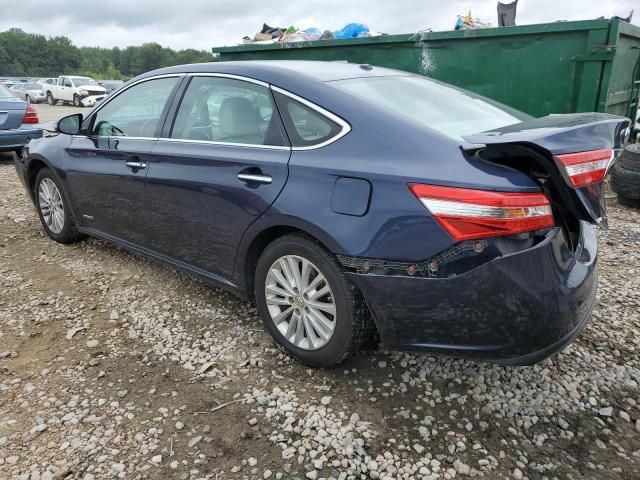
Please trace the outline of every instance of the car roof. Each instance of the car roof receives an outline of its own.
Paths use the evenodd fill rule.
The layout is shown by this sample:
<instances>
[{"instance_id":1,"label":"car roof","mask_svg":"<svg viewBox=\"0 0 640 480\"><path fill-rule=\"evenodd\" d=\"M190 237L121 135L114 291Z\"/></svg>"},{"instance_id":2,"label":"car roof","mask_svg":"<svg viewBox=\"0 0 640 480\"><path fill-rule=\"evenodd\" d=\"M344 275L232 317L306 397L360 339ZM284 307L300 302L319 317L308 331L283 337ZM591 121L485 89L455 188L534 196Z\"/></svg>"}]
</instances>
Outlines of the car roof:
<instances>
[{"instance_id":1,"label":"car roof","mask_svg":"<svg viewBox=\"0 0 640 480\"><path fill-rule=\"evenodd\" d=\"M223 73L240 75L271 83L274 78L281 78L284 74L290 77L304 77L322 82L351 78L387 76L398 75L410 75L409 73L380 67L342 62L304 61L266 61L247 61L217 62L181 65L157 70L144 74L138 78L162 74L181 73Z\"/></svg>"}]
</instances>

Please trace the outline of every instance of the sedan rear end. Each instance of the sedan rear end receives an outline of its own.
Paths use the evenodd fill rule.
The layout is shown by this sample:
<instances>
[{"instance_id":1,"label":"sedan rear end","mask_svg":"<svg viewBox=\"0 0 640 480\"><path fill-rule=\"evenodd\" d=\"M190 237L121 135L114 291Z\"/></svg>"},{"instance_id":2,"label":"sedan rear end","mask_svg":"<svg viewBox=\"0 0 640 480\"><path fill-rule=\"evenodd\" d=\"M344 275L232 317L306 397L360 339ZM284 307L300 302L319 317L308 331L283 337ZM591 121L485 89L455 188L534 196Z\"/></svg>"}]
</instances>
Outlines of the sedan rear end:
<instances>
[{"instance_id":1,"label":"sedan rear end","mask_svg":"<svg viewBox=\"0 0 640 480\"><path fill-rule=\"evenodd\" d=\"M37 114L33 106L19 99L3 85L0 85L0 151L14 151L18 152L32 139L38 138L42 137L42 130L34 125L39 122Z\"/></svg>"},{"instance_id":2,"label":"sedan rear end","mask_svg":"<svg viewBox=\"0 0 640 480\"><path fill-rule=\"evenodd\" d=\"M434 130L458 143L462 156L452 154L421 162L394 159L389 165L399 183L406 183L402 203L395 192L395 204L404 210L405 252L421 250L420 244L439 244L428 257L399 251L384 258L340 255L339 259L365 297L386 347L416 350L432 349L509 364L532 364L560 350L583 331L595 299L597 283L597 240L594 225L607 226L601 185L615 149L623 143L628 119L604 114L561 115L535 119L468 92L413 76L342 79L332 84L413 123ZM410 195L441 232L420 236L412 235L409 219L416 211L402 207ZM442 233L451 240L440 244L436 240ZM410 143L421 152L418 142ZM424 158L430 157L425 145Z\"/></svg>"}]
</instances>

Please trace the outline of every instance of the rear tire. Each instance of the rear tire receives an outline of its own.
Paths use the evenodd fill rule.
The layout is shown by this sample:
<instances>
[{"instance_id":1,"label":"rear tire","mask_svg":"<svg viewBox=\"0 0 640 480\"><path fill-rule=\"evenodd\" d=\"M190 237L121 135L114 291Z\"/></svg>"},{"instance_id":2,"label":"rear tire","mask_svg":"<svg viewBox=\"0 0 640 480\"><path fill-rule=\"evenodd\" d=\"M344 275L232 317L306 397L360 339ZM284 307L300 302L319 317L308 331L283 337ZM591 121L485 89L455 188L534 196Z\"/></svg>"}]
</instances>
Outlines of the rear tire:
<instances>
[{"instance_id":1,"label":"rear tire","mask_svg":"<svg viewBox=\"0 0 640 480\"><path fill-rule=\"evenodd\" d=\"M53 106L57 104L57 100L55 99L54 98L51 92L47 92L47 103L52 106Z\"/></svg>"},{"instance_id":2,"label":"rear tire","mask_svg":"<svg viewBox=\"0 0 640 480\"><path fill-rule=\"evenodd\" d=\"M620 163L613 166L610 182L612 190L618 194L618 198L623 198L631 200L640 200L640 171L629 170ZM630 205L626 201L625 205Z\"/></svg>"},{"instance_id":3,"label":"rear tire","mask_svg":"<svg viewBox=\"0 0 640 480\"><path fill-rule=\"evenodd\" d=\"M618 204L629 207L636 208L640 208L640 199L635 199L626 197L621 195L617 195L617 200Z\"/></svg>"},{"instance_id":4,"label":"rear tire","mask_svg":"<svg viewBox=\"0 0 640 480\"><path fill-rule=\"evenodd\" d=\"M26 95L25 97L25 101L29 104L33 103L32 102L32 101L29 95Z\"/></svg>"},{"instance_id":5,"label":"rear tire","mask_svg":"<svg viewBox=\"0 0 640 480\"><path fill-rule=\"evenodd\" d=\"M361 295L352 283L347 280L337 259L323 248L317 241L301 234L291 234L279 238L267 246L258 260L255 275L255 295L257 306L265 327L282 350L295 360L312 367L331 367L339 364L357 351L368 333L368 312ZM288 258L299 260L300 270L288 277L299 278L304 275L304 261L308 262L307 267L315 269L307 279L297 280L302 288L296 290L295 281L288 283L290 289L280 282L273 283L281 260L286 263ZM304 340L296 342L298 336L296 329L292 330L293 335L287 336L290 326L302 324ZM274 318L278 316L278 308L293 312L275 324ZM335 314L324 313L328 310L317 309L318 304L324 309L333 304ZM326 288L328 293L314 300L314 296ZM324 277L318 285L312 286L314 278ZM281 292L287 292L286 296L272 293L274 287ZM319 320L316 312L320 310L324 316ZM299 312L299 317L294 318L295 312ZM330 333L326 325L332 325ZM287 302L281 301L288 297Z\"/></svg>"},{"instance_id":6,"label":"rear tire","mask_svg":"<svg viewBox=\"0 0 640 480\"><path fill-rule=\"evenodd\" d=\"M623 151L620 157L618 164L621 167L627 170L635 172L640 173L640 144L632 144L626 146Z\"/></svg>"},{"instance_id":7,"label":"rear tire","mask_svg":"<svg viewBox=\"0 0 640 480\"><path fill-rule=\"evenodd\" d=\"M39 171L35 181L33 193L38 214L46 234L54 241L64 244L73 243L84 237L79 233L74 222L69 208L69 204L58 181L49 168L44 167Z\"/></svg>"}]
</instances>

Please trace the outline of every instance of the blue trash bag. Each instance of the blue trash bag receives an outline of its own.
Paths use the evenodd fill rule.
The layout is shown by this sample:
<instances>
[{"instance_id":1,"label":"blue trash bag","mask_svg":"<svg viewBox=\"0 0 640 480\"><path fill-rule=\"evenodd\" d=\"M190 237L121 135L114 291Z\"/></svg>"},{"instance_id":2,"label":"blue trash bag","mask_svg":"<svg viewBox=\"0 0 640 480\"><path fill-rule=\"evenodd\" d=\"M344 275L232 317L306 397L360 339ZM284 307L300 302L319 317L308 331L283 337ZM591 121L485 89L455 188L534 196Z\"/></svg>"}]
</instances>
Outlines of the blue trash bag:
<instances>
[{"instance_id":1,"label":"blue trash bag","mask_svg":"<svg viewBox=\"0 0 640 480\"><path fill-rule=\"evenodd\" d=\"M317 28L313 27L305 30L304 31L305 34L309 36L312 40L316 40L321 38L322 32Z\"/></svg>"},{"instance_id":2,"label":"blue trash bag","mask_svg":"<svg viewBox=\"0 0 640 480\"><path fill-rule=\"evenodd\" d=\"M345 39L363 37L369 35L369 29L366 25L358 23L351 23L346 25L341 29L335 32L335 39Z\"/></svg>"}]
</instances>

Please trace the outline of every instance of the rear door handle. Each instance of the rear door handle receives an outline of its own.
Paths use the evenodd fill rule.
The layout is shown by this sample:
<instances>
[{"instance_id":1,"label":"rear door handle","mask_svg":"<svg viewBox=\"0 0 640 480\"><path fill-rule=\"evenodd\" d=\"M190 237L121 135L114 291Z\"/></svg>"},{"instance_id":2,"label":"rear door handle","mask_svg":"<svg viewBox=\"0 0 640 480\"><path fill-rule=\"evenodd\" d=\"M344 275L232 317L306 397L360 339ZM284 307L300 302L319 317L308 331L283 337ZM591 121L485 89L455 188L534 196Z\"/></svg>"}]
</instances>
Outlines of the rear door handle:
<instances>
[{"instance_id":1,"label":"rear door handle","mask_svg":"<svg viewBox=\"0 0 640 480\"><path fill-rule=\"evenodd\" d=\"M273 180L270 175L257 174L239 173L237 178L245 182L250 183L271 184Z\"/></svg>"},{"instance_id":2,"label":"rear door handle","mask_svg":"<svg viewBox=\"0 0 640 480\"><path fill-rule=\"evenodd\" d=\"M142 162L136 161L130 161L125 164L129 168L138 170L141 169L145 169L147 166L147 164Z\"/></svg>"}]
</instances>

